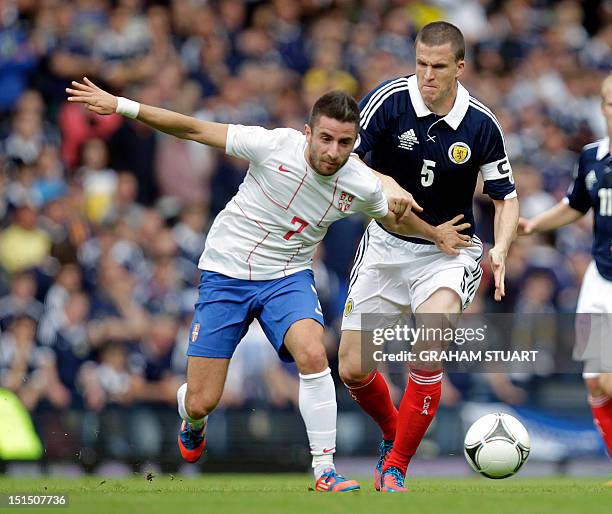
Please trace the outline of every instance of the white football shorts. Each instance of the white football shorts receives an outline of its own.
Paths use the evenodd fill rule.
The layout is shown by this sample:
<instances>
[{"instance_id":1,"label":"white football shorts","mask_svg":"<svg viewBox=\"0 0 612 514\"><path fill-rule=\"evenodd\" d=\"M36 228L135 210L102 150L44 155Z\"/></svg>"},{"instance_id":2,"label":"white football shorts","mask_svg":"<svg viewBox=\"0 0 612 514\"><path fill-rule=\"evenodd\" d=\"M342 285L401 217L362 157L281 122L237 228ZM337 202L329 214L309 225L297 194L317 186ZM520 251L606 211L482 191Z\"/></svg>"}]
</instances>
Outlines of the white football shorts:
<instances>
[{"instance_id":1,"label":"white football shorts","mask_svg":"<svg viewBox=\"0 0 612 514\"><path fill-rule=\"evenodd\" d=\"M597 269L595 262L591 262L584 275L577 305L576 332L576 343L573 354L574 359L584 362L583 378L594 378L602 372L612 372L612 325L612 282L601 276Z\"/></svg>"},{"instance_id":2,"label":"white football shorts","mask_svg":"<svg viewBox=\"0 0 612 514\"><path fill-rule=\"evenodd\" d=\"M342 330L372 330L378 327L374 316L361 317L365 314L389 314L413 312L430 296L439 288L450 288L460 296L463 310L467 307L474 297L482 276L481 262L483 257L483 244L477 236L472 237L474 246L460 250L460 254L455 257L446 255L434 245L418 244L395 237L384 230L374 221L369 224L358 248L350 278L349 290L345 306L342 326Z\"/></svg>"}]
</instances>

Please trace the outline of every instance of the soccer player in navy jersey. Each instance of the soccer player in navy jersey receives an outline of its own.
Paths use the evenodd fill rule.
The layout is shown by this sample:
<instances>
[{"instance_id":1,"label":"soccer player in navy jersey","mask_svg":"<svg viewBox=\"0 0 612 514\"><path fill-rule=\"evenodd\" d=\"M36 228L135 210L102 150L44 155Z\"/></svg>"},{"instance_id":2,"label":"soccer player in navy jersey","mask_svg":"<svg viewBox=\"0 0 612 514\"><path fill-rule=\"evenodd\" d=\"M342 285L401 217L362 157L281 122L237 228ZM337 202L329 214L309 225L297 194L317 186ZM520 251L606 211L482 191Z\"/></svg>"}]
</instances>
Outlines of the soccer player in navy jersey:
<instances>
[{"instance_id":1,"label":"soccer player in navy jersey","mask_svg":"<svg viewBox=\"0 0 612 514\"><path fill-rule=\"evenodd\" d=\"M356 256L345 307L339 356L341 377L353 397L382 429L381 457L375 469L375 487L383 491L403 492L407 467L435 414L441 392L442 367L440 362L411 362L407 386L398 412L391 400L385 379L375 370L361 369L361 336L377 328L382 321L361 315L405 312L411 309L416 315L429 313L459 314L473 299L482 275L483 246L475 231L472 203L478 175L484 179L484 191L492 198L495 209L495 243L488 253L495 279L495 299L499 302L504 295L505 259L516 229L518 218L518 202L500 123L489 109L473 97L458 81L464 69L465 44L462 32L447 22L434 22L424 27L416 37L416 74L384 82L361 100L360 134L355 150L360 159L369 156L370 164L375 170L390 176L411 193L423 210L418 215L433 225L462 213L471 226L466 233L472 237L473 245L454 256L445 255L428 242L418 238L393 235L374 220L368 227Z\"/></svg>"},{"instance_id":2,"label":"soccer player in navy jersey","mask_svg":"<svg viewBox=\"0 0 612 514\"><path fill-rule=\"evenodd\" d=\"M593 259L584 276L577 306L577 313L596 314L590 320L592 338L585 349L576 348L575 357L584 361L583 377L589 393L589 400L594 420L604 440L610 455L612 455L612 347L609 335L612 331L611 317L612 311L612 160L609 143L612 139L612 73L603 82L601 87L602 109L607 125L608 137L585 146L580 155L575 171L574 180L566 197L555 206L532 219L519 219L518 235L526 235L554 230L578 220L592 208L594 219ZM607 333L607 342L603 337Z\"/></svg>"}]
</instances>

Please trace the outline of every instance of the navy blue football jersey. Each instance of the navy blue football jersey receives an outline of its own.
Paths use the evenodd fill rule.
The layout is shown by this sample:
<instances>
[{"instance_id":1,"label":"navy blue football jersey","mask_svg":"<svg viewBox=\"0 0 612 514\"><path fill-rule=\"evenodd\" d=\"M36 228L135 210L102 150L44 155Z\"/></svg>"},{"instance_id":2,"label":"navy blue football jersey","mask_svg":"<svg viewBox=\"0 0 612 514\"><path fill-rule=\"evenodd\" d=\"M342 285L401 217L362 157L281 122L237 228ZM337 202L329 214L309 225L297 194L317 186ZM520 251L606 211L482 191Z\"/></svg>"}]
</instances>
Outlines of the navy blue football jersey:
<instances>
[{"instance_id":1,"label":"navy blue football jersey","mask_svg":"<svg viewBox=\"0 0 612 514\"><path fill-rule=\"evenodd\" d=\"M594 238L592 250L594 259L599 272L606 280L612 280L612 158L610 154L610 140L607 138L585 146L581 153L575 170L574 179L568 192L567 200L571 208L586 214L592 206L594 210Z\"/></svg>"},{"instance_id":2,"label":"navy blue football jersey","mask_svg":"<svg viewBox=\"0 0 612 514\"><path fill-rule=\"evenodd\" d=\"M362 159L366 159L375 170L393 177L400 185L411 193L424 210L419 216L432 225L443 223L462 213L472 227L465 233L474 234L473 198L479 172L484 180L484 192L494 199L509 199L516 196L511 166L506 153L502 128L492 112L477 100L459 83L455 104L447 116L439 116L428 109L419 93L416 75L386 81L369 93L360 103L361 116L359 137L354 150Z\"/></svg>"}]
</instances>

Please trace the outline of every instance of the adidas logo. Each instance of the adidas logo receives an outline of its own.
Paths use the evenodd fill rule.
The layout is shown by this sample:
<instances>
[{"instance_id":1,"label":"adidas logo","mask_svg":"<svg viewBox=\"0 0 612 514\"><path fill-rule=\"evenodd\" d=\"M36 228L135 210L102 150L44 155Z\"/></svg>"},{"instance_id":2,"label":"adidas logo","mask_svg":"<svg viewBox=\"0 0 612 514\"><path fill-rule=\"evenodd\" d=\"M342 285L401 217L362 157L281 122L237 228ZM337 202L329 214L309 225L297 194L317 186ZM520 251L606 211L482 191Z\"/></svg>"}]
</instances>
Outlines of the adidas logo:
<instances>
[{"instance_id":1,"label":"adidas logo","mask_svg":"<svg viewBox=\"0 0 612 514\"><path fill-rule=\"evenodd\" d=\"M408 150L412 150L415 144L419 144L419 142L414 130L415 129L410 129L398 136L399 142L398 147L404 149Z\"/></svg>"}]
</instances>

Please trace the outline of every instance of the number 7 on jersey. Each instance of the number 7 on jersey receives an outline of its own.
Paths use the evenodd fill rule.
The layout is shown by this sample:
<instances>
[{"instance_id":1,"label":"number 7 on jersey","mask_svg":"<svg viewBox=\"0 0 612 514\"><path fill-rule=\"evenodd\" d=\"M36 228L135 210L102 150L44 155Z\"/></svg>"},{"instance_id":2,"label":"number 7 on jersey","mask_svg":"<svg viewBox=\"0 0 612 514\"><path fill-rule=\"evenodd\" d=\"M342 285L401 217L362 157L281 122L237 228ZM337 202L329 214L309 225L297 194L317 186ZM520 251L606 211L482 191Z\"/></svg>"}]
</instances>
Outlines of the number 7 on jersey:
<instances>
[{"instance_id":1,"label":"number 7 on jersey","mask_svg":"<svg viewBox=\"0 0 612 514\"><path fill-rule=\"evenodd\" d=\"M309 224L309 223L296 216L294 216L291 222L293 224L297 223L300 225L298 229L293 231L288 231L284 236L284 240L289 240L293 235L297 233L301 233Z\"/></svg>"}]
</instances>

